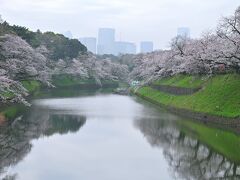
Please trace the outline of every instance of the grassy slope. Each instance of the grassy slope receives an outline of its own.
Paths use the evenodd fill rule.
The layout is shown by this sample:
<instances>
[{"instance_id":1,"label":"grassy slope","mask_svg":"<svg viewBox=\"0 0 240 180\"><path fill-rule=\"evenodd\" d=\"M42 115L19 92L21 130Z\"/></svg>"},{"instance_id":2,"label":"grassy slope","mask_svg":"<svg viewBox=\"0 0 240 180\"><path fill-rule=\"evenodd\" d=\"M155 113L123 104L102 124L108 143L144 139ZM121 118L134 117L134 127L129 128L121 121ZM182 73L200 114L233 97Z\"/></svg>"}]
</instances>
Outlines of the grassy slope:
<instances>
[{"instance_id":1,"label":"grassy slope","mask_svg":"<svg viewBox=\"0 0 240 180\"><path fill-rule=\"evenodd\" d=\"M54 85L58 86L57 87L69 87L77 85L94 84L95 86L95 80L91 79L87 79L83 80L69 77L63 76L59 76L61 77L56 77L54 80ZM0 109L0 116L4 116L4 118L8 119L12 119L16 117L19 113L23 111L25 109L21 105L19 105L14 106L10 106L3 109ZM39 81L33 80L23 80L25 81L21 81L22 85L26 88L31 95L38 95L39 97L39 91L37 91L41 88L41 84ZM12 98L14 97L14 94L10 92L5 92L3 95L7 98L11 99ZM118 86L118 82L107 81L103 81L102 83L108 85L114 85ZM71 91L65 91L64 88L61 89L63 89L62 94L63 92L65 96L67 93L70 97L71 96L73 95Z\"/></svg>"},{"instance_id":2,"label":"grassy slope","mask_svg":"<svg viewBox=\"0 0 240 180\"><path fill-rule=\"evenodd\" d=\"M10 99L14 97L14 94L11 92L6 92L2 93L3 97L7 98L8 99L9 98Z\"/></svg>"},{"instance_id":3,"label":"grassy slope","mask_svg":"<svg viewBox=\"0 0 240 180\"><path fill-rule=\"evenodd\" d=\"M77 78L66 75L57 75L59 76L54 76L53 79L53 84L58 87L70 86L79 85L86 83L87 83L91 84L90 83L94 84L95 82L94 80L90 80L78 79Z\"/></svg>"},{"instance_id":4,"label":"grassy slope","mask_svg":"<svg viewBox=\"0 0 240 180\"><path fill-rule=\"evenodd\" d=\"M5 108L0 110L1 111L0 114L4 116L7 119L12 119L16 117L19 114L25 110L25 107L22 105L12 105L14 106L9 106ZM33 80L26 80L21 82L23 86L27 89L30 94L32 94L40 88L41 84L40 82ZM11 93L11 92L7 92L3 95L8 98L13 98L14 94Z\"/></svg>"},{"instance_id":5,"label":"grassy slope","mask_svg":"<svg viewBox=\"0 0 240 180\"><path fill-rule=\"evenodd\" d=\"M35 80L26 80L21 82L24 87L30 92L28 93L32 93L40 88L41 84L41 83Z\"/></svg>"},{"instance_id":6,"label":"grassy slope","mask_svg":"<svg viewBox=\"0 0 240 180\"><path fill-rule=\"evenodd\" d=\"M226 75L218 75L214 77L207 80L202 80L198 76L195 81L194 78L189 76L180 76L158 81L155 83L162 84L183 87L195 87L202 86L202 89L196 93L192 95L188 95L178 96L165 93L159 91L148 87L143 87L139 89L137 93L141 95L149 98L155 102L179 108L182 108L199 112L207 113L213 115L228 117L240 117L240 74L228 74Z\"/></svg>"},{"instance_id":7,"label":"grassy slope","mask_svg":"<svg viewBox=\"0 0 240 180\"><path fill-rule=\"evenodd\" d=\"M179 87L192 88L197 88L203 85L206 80L206 77L195 76L185 75L175 75L177 76L161 79L153 83L153 84L158 85L166 85Z\"/></svg>"},{"instance_id":8,"label":"grassy slope","mask_svg":"<svg viewBox=\"0 0 240 180\"><path fill-rule=\"evenodd\" d=\"M94 79L82 79L70 76L64 75L61 75L53 77L53 84L57 87L69 87L79 85L95 85L96 83ZM22 85L27 89L30 94L34 94L39 92L36 90L39 90L41 86L41 84L39 81L33 80L25 80L21 81ZM101 82L104 85L111 85L118 86L118 82L110 81L106 80ZM6 92L2 95L5 97L10 99L14 97L14 94L10 92Z\"/></svg>"},{"instance_id":9,"label":"grassy slope","mask_svg":"<svg viewBox=\"0 0 240 180\"><path fill-rule=\"evenodd\" d=\"M90 84L95 85L96 83L94 79L82 79L74 77L67 75L60 75L53 77L53 84L58 87L74 86L77 85L88 85L86 84L92 85ZM102 81L103 86L105 84L116 84L117 86L118 82L109 81L105 80L106 81Z\"/></svg>"},{"instance_id":10,"label":"grassy slope","mask_svg":"<svg viewBox=\"0 0 240 180\"><path fill-rule=\"evenodd\" d=\"M22 85L27 89L30 94L31 94L35 91L39 89L41 85L41 83L35 80L23 80L25 81L21 81ZM3 96L10 99L14 97L14 94L11 92L6 92L2 94L4 95Z\"/></svg>"},{"instance_id":11,"label":"grassy slope","mask_svg":"<svg viewBox=\"0 0 240 180\"><path fill-rule=\"evenodd\" d=\"M213 149L221 154L222 154L231 160L235 162L240 163L240 150L239 152L240 146L240 136L238 136L230 132L229 132L214 128L210 128L201 124L190 121L178 121L179 125L180 124L181 128L185 133L190 135L196 138L202 142L203 143L209 146Z\"/></svg>"},{"instance_id":12,"label":"grassy slope","mask_svg":"<svg viewBox=\"0 0 240 180\"><path fill-rule=\"evenodd\" d=\"M6 118L6 120L13 119L17 117L19 115L26 110L26 107L22 105L13 105L15 106L10 106L3 109L0 113L1 114L5 117L3 118Z\"/></svg>"}]
</instances>

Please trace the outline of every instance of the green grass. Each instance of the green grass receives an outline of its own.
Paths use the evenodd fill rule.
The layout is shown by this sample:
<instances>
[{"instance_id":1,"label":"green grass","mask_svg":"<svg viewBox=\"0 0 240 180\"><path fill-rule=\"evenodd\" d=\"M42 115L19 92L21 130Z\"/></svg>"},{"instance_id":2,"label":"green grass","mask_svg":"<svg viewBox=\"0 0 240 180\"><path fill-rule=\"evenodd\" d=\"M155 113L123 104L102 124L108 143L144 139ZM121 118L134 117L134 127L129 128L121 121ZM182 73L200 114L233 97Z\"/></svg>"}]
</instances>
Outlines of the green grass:
<instances>
[{"instance_id":1,"label":"green grass","mask_svg":"<svg viewBox=\"0 0 240 180\"><path fill-rule=\"evenodd\" d=\"M5 91L7 92L4 92L2 93L3 97L8 98L6 99L10 99L14 97L14 94L11 92Z\"/></svg>"},{"instance_id":2,"label":"green grass","mask_svg":"<svg viewBox=\"0 0 240 180\"><path fill-rule=\"evenodd\" d=\"M26 110L26 107L22 105L13 105L15 106L10 106L5 108L1 110L0 110L1 112L0 113L4 115L7 120L16 118L19 114L20 114Z\"/></svg>"},{"instance_id":3,"label":"green grass","mask_svg":"<svg viewBox=\"0 0 240 180\"><path fill-rule=\"evenodd\" d=\"M207 78L207 77L184 75L177 75L173 77L165 78L161 79L153 83L156 85L165 85L181 87L190 88L196 88L200 87L206 82Z\"/></svg>"},{"instance_id":4,"label":"green grass","mask_svg":"<svg viewBox=\"0 0 240 180\"><path fill-rule=\"evenodd\" d=\"M22 85L30 92L28 93L32 93L40 88L41 84L39 81L33 80L23 80L25 81L21 81Z\"/></svg>"},{"instance_id":5,"label":"green grass","mask_svg":"<svg viewBox=\"0 0 240 180\"><path fill-rule=\"evenodd\" d=\"M21 105L13 105L0 110L0 113L4 115L6 119L12 119L16 117L22 112L25 110L25 107ZM39 81L33 80L23 80L25 81L21 81L22 85L32 94L39 89L41 85ZM5 92L3 95L8 98L13 98L14 96L14 94L10 92Z\"/></svg>"},{"instance_id":6,"label":"green grass","mask_svg":"<svg viewBox=\"0 0 240 180\"><path fill-rule=\"evenodd\" d=\"M179 124L183 132L198 139L201 142L207 145L219 153L223 155L232 161L238 163L240 163L240 150L239 152L240 146L240 136L238 136L233 133L214 128L211 128L201 124L190 121L178 121Z\"/></svg>"},{"instance_id":7,"label":"green grass","mask_svg":"<svg viewBox=\"0 0 240 180\"><path fill-rule=\"evenodd\" d=\"M77 86L75 85L88 85L86 84L92 85L90 84L95 85L96 83L97 82L93 79L83 79L75 77L74 77L70 75L62 74L64 75L58 75L53 77L53 84L58 87ZM107 80L103 80L105 81L102 81L103 86L105 83L106 85L111 84L118 84L118 82L111 81Z\"/></svg>"},{"instance_id":8,"label":"green grass","mask_svg":"<svg viewBox=\"0 0 240 180\"><path fill-rule=\"evenodd\" d=\"M142 96L146 97L155 102L163 104L169 106L191 110L199 112L207 113L208 114L221 116L234 118L235 117L240 117L240 74L228 74L226 75L217 75L211 78L204 82L203 88L199 91L191 95L185 95L179 96L166 93L153 89L149 87L143 87L138 90L137 93ZM173 87L179 85L177 81L176 83L172 83ZM198 84L197 82L192 84ZM170 80L167 81L170 82Z\"/></svg>"},{"instance_id":9,"label":"green grass","mask_svg":"<svg viewBox=\"0 0 240 180\"><path fill-rule=\"evenodd\" d=\"M54 76L53 79L53 84L58 87L70 86L79 85L87 83L95 84L95 81L92 79L84 79L78 78L68 75L57 75L59 76Z\"/></svg>"},{"instance_id":10,"label":"green grass","mask_svg":"<svg viewBox=\"0 0 240 180\"><path fill-rule=\"evenodd\" d=\"M53 84L57 87L61 88L66 87L71 87L80 85L84 85L82 87L86 85L91 85L96 86L96 83L94 79L83 79L75 77L68 75L64 75L58 75L53 77ZM21 81L22 84L28 91L32 96L38 96L39 94L39 89L41 88L41 84L39 81L33 80L25 80ZM117 87L119 84L119 82L107 80L103 80L102 83L104 87L107 87L112 86ZM10 99L14 97L14 94L10 92L5 92L1 94L5 97L5 98Z\"/></svg>"},{"instance_id":11,"label":"green grass","mask_svg":"<svg viewBox=\"0 0 240 180\"><path fill-rule=\"evenodd\" d=\"M119 88L129 88L129 84L125 82L119 82Z\"/></svg>"},{"instance_id":12,"label":"green grass","mask_svg":"<svg viewBox=\"0 0 240 180\"><path fill-rule=\"evenodd\" d=\"M25 81L21 81L22 85L27 89L29 93L33 93L34 92L40 88L41 84L39 81L33 80L23 80ZM11 92L5 92L1 94L3 95L3 96L8 99L14 98L14 94Z\"/></svg>"}]
</instances>

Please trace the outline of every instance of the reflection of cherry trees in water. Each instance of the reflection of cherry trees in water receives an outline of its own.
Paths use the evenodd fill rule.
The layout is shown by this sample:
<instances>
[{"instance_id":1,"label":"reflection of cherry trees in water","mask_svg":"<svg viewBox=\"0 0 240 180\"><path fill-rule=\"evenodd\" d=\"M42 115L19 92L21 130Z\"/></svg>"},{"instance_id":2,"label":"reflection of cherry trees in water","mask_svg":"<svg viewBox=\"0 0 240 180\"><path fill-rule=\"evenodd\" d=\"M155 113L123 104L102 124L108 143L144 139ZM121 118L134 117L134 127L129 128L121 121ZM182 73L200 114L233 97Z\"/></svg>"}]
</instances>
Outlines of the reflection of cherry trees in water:
<instances>
[{"instance_id":1,"label":"reflection of cherry trees in water","mask_svg":"<svg viewBox=\"0 0 240 180\"><path fill-rule=\"evenodd\" d=\"M49 123L52 125L48 127L44 133L45 135L50 136L56 133L62 134L71 133L71 132L73 133L78 131L80 127L84 125L86 121L85 117L82 116L70 115L54 114L50 116L48 122Z\"/></svg>"},{"instance_id":2,"label":"reflection of cherry trees in water","mask_svg":"<svg viewBox=\"0 0 240 180\"><path fill-rule=\"evenodd\" d=\"M135 121L135 125L144 135L147 140L151 146L155 147L159 147L163 148L163 153L170 166L170 170L176 179L236 179L240 179L240 165L230 161L222 155L221 155L204 145L198 140L190 137L183 133L173 121L156 119L140 119Z\"/></svg>"},{"instance_id":3,"label":"reflection of cherry trees in water","mask_svg":"<svg viewBox=\"0 0 240 180\"><path fill-rule=\"evenodd\" d=\"M68 115L64 114L52 114L52 112L46 111L42 111L38 109L32 109L30 114L26 114L19 117L12 122L8 125L0 128L0 178L2 173L4 173L4 169L16 164L22 160L31 150L32 147L31 140L39 138L43 136L50 136L57 133L60 134L64 134L78 131L86 122L86 117L82 116ZM4 179L14 179L16 175L7 175Z\"/></svg>"}]
</instances>

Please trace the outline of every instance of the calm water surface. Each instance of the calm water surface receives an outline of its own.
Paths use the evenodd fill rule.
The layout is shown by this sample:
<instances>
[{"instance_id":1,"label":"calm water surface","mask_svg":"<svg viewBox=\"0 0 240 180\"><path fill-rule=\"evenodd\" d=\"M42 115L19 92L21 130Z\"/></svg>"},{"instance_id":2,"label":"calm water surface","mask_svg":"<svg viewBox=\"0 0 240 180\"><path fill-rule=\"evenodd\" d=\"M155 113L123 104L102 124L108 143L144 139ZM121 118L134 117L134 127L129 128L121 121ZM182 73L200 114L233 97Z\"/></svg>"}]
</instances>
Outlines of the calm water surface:
<instances>
[{"instance_id":1,"label":"calm water surface","mask_svg":"<svg viewBox=\"0 0 240 180\"><path fill-rule=\"evenodd\" d=\"M85 92L84 96L65 98L60 98L38 99L33 101L33 106L28 112L21 115L12 123L1 129L0 138L0 169L1 177L25 180L50 180L57 179L77 180L81 179L86 180L154 180L185 179L206 179L223 177L228 178L239 178L240 171L239 160L234 157L222 154L223 151L217 149L213 150L210 145L203 142L204 139L199 139L189 127L187 122L184 127L180 122L185 122L181 118L143 102L133 97L107 94L98 94L86 95ZM236 138L236 149L239 150L240 144L239 137L235 135L230 134Z\"/></svg>"}]
</instances>

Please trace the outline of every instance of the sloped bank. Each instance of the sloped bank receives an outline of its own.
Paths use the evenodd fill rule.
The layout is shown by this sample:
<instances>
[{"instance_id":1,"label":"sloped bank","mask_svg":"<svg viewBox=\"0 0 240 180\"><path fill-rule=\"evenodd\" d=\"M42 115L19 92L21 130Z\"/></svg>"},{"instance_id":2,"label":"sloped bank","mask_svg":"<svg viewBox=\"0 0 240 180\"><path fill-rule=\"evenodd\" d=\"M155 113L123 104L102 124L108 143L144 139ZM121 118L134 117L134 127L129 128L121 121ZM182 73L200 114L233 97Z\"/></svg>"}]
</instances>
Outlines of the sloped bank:
<instances>
[{"instance_id":1,"label":"sloped bank","mask_svg":"<svg viewBox=\"0 0 240 180\"><path fill-rule=\"evenodd\" d=\"M190 95L200 90L202 88L198 87L200 88L189 88L181 87L177 87L166 85L158 85L154 84L150 86L151 88L164 92L175 95Z\"/></svg>"},{"instance_id":2,"label":"sloped bank","mask_svg":"<svg viewBox=\"0 0 240 180\"><path fill-rule=\"evenodd\" d=\"M212 124L216 125L220 127L233 129L238 132L240 132L240 74L226 74L224 75L216 75L213 77L209 78L201 76L202 77L196 77L185 75L180 75L160 80L153 83L154 86L158 86L157 85L170 87L175 90L179 87L179 89L184 89L188 88L193 89L199 89L197 92L181 95L171 92L173 91L166 92L166 87L164 92L159 89L154 88L150 86L142 87L133 93L153 103L166 108L170 111L181 115L187 117L195 119L203 122Z\"/></svg>"},{"instance_id":3,"label":"sloped bank","mask_svg":"<svg viewBox=\"0 0 240 180\"><path fill-rule=\"evenodd\" d=\"M107 89L111 89L115 88L119 86L119 82L117 81L103 80L99 86L94 79L82 79L71 76L64 75L60 75L58 76L53 77L53 84L56 88L50 88L45 86L41 84L41 82L34 80L25 80L21 81L21 83L27 90L29 94L29 96L24 98L26 98L29 102L32 98L39 97L45 97L45 93L49 94L49 92L53 91L54 95L62 97L69 97L74 96L76 95L76 91L71 91L71 89L79 90L88 89L94 91L101 88ZM6 122L13 121L17 117L23 113L28 109L25 105L16 103L10 103L10 99L14 98L14 94L10 93L6 93L6 97L9 101L0 105L0 126L4 125Z\"/></svg>"},{"instance_id":4,"label":"sloped bank","mask_svg":"<svg viewBox=\"0 0 240 180\"><path fill-rule=\"evenodd\" d=\"M96 81L97 80L92 79L94 78L84 79L73 76L65 74L63 74L59 75L53 76L53 84L58 88L66 88L70 87L70 88L74 87L85 88L102 88L100 87L109 88L113 88L118 87L119 83L118 81L105 80L101 80L101 84L97 84Z\"/></svg>"},{"instance_id":5,"label":"sloped bank","mask_svg":"<svg viewBox=\"0 0 240 180\"><path fill-rule=\"evenodd\" d=\"M8 103L3 103L5 104L0 104L0 126L4 125L6 122L10 120L10 121L14 119L26 111L27 107L26 106L22 104ZM41 88L42 86L40 82L35 80L23 80L25 81L21 81L22 85L28 90L30 96L35 96ZM11 93L6 93L5 96L5 97L10 100L15 96Z\"/></svg>"}]
</instances>

